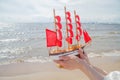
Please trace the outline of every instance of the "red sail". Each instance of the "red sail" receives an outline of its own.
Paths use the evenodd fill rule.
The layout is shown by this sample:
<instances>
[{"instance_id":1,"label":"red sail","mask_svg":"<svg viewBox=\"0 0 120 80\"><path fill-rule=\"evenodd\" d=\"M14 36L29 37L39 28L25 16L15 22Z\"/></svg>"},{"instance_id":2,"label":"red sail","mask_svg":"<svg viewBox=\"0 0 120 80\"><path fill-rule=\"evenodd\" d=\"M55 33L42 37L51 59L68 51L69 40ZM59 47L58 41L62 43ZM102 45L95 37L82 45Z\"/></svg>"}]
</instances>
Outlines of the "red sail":
<instances>
[{"instance_id":1,"label":"red sail","mask_svg":"<svg viewBox=\"0 0 120 80\"><path fill-rule=\"evenodd\" d=\"M80 19L79 15L76 15L77 22L78 21L80 21Z\"/></svg>"},{"instance_id":2,"label":"red sail","mask_svg":"<svg viewBox=\"0 0 120 80\"><path fill-rule=\"evenodd\" d=\"M67 23L66 21L67 25L67 30L68 34L66 40L69 44L72 44L73 31L71 30L73 29L72 24L71 15L69 11L66 12L66 17Z\"/></svg>"},{"instance_id":3,"label":"red sail","mask_svg":"<svg viewBox=\"0 0 120 80\"><path fill-rule=\"evenodd\" d=\"M80 21L76 21L77 27L81 27L81 25Z\"/></svg>"},{"instance_id":4,"label":"red sail","mask_svg":"<svg viewBox=\"0 0 120 80\"><path fill-rule=\"evenodd\" d=\"M77 39L75 40L80 41L80 37L77 33L76 38Z\"/></svg>"},{"instance_id":5,"label":"red sail","mask_svg":"<svg viewBox=\"0 0 120 80\"><path fill-rule=\"evenodd\" d=\"M62 29L62 24L60 23L56 23L57 27L60 29Z\"/></svg>"},{"instance_id":6,"label":"red sail","mask_svg":"<svg viewBox=\"0 0 120 80\"><path fill-rule=\"evenodd\" d=\"M73 37L73 34L72 27L73 29L72 24L68 23L70 24L66 24L68 25L68 30L70 38L71 37Z\"/></svg>"},{"instance_id":7,"label":"red sail","mask_svg":"<svg viewBox=\"0 0 120 80\"><path fill-rule=\"evenodd\" d=\"M69 11L66 12L67 17L70 17L71 16Z\"/></svg>"},{"instance_id":8,"label":"red sail","mask_svg":"<svg viewBox=\"0 0 120 80\"><path fill-rule=\"evenodd\" d=\"M62 47L62 41L61 40L57 40L57 41L56 45L60 47Z\"/></svg>"},{"instance_id":9,"label":"red sail","mask_svg":"<svg viewBox=\"0 0 120 80\"><path fill-rule=\"evenodd\" d=\"M49 47L56 46L57 38L56 32L48 29L46 29L46 37L47 47Z\"/></svg>"},{"instance_id":10,"label":"red sail","mask_svg":"<svg viewBox=\"0 0 120 80\"><path fill-rule=\"evenodd\" d=\"M74 29L73 28L71 23L70 23L68 24L67 25L70 30Z\"/></svg>"},{"instance_id":11,"label":"red sail","mask_svg":"<svg viewBox=\"0 0 120 80\"><path fill-rule=\"evenodd\" d=\"M73 37L73 31L69 30L68 30L70 38L71 37Z\"/></svg>"},{"instance_id":12,"label":"red sail","mask_svg":"<svg viewBox=\"0 0 120 80\"><path fill-rule=\"evenodd\" d=\"M61 17L59 16L55 16L55 17L58 23L59 22L61 21Z\"/></svg>"},{"instance_id":13,"label":"red sail","mask_svg":"<svg viewBox=\"0 0 120 80\"><path fill-rule=\"evenodd\" d=\"M72 22L70 12L66 12L66 14L67 18L66 16L67 22L68 20L70 24Z\"/></svg>"},{"instance_id":14,"label":"red sail","mask_svg":"<svg viewBox=\"0 0 120 80\"><path fill-rule=\"evenodd\" d=\"M81 36L82 36L82 34L83 32L81 27L77 27L78 32L79 31L78 35Z\"/></svg>"},{"instance_id":15,"label":"red sail","mask_svg":"<svg viewBox=\"0 0 120 80\"><path fill-rule=\"evenodd\" d=\"M72 23L72 21L70 17L67 17L67 21L70 23Z\"/></svg>"},{"instance_id":16,"label":"red sail","mask_svg":"<svg viewBox=\"0 0 120 80\"><path fill-rule=\"evenodd\" d=\"M71 37L67 37L66 40L69 44L72 44L72 38Z\"/></svg>"},{"instance_id":17,"label":"red sail","mask_svg":"<svg viewBox=\"0 0 120 80\"><path fill-rule=\"evenodd\" d=\"M57 27L56 29L57 35L57 40L56 45L60 47L62 47L62 35L61 28L62 30L61 17L59 16L55 16L55 20L56 18L55 23Z\"/></svg>"},{"instance_id":18,"label":"red sail","mask_svg":"<svg viewBox=\"0 0 120 80\"><path fill-rule=\"evenodd\" d=\"M79 42L83 32L82 31L81 22L80 24L80 19L79 15L75 15L76 26L77 30L76 38L77 42L78 40Z\"/></svg>"},{"instance_id":19,"label":"red sail","mask_svg":"<svg viewBox=\"0 0 120 80\"><path fill-rule=\"evenodd\" d=\"M83 30L84 39L85 43L89 43L87 42L91 41L91 37L89 35L86 30Z\"/></svg>"},{"instance_id":20,"label":"red sail","mask_svg":"<svg viewBox=\"0 0 120 80\"><path fill-rule=\"evenodd\" d=\"M57 30L57 38L58 40L62 40L62 34L61 30Z\"/></svg>"}]
</instances>

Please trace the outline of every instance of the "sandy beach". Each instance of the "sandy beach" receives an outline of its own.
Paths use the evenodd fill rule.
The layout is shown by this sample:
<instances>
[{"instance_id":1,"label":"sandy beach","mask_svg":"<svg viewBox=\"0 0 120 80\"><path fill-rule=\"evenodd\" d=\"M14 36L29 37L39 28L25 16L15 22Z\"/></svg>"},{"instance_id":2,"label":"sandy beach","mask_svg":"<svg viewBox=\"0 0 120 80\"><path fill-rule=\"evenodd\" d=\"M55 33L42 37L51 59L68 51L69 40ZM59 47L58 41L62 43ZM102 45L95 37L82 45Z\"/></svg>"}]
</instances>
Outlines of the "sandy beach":
<instances>
[{"instance_id":1,"label":"sandy beach","mask_svg":"<svg viewBox=\"0 0 120 80\"><path fill-rule=\"evenodd\" d=\"M0 68L0 80L90 80L79 70L75 70L69 71L71 70L66 70L58 68L54 62L38 63L29 63L21 62L23 63L18 63L5 65L1 65ZM107 71L107 72L116 71L120 71L120 59L119 55L118 57L113 56L115 57L103 57L99 56L97 57L91 57L90 60L92 63L93 64Z\"/></svg>"},{"instance_id":2,"label":"sandy beach","mask_svg":"<svg viewBox=\"0 0 120 80\"><path fill-rule=\"evenodd\" d=\"M79 69L73 70L67 70L63 68L59 68L57 64L51 59L50 54L62 53L66 55L66 52L73 53L77 53L76 50L79 46L88 55L91 63L92 64L97 67L100 68L109 73L113 71L120 71L120 0L75 0L19 0L0 0L0 80L89 80L87 76ZM73 62L69 64L74 65ZM74 52L70 50L75 50Z\"/></svg>"}]
</instances>

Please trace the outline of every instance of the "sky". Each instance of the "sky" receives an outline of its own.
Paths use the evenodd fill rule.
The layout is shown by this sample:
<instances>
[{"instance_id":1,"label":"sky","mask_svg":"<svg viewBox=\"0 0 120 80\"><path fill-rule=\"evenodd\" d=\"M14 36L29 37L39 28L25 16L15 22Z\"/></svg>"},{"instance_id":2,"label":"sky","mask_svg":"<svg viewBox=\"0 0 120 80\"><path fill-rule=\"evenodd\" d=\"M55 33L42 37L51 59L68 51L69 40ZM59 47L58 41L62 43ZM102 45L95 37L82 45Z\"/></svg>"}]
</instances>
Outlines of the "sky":
<instances>
[{"instance_id":1,"label":"sky","mask_svg":"<svg viewBox=\"0 0 120 80\"><path fill-rule=\"evenodd\" d=\"M66 6L67 10L71 12L71 17L74 23L74 10L76 10L77 14L80 16L81 20L81 22L91 22L114 23L120 23L120 0L0 0L0 23L4 22L13 23L21 23L41 22L53 22L54 20L53 13L53 9L55 9L56 13L56 15L60 15L61 17L63 22L65 21L64 14L64 6Z\"/></svg>"}]
</instances>

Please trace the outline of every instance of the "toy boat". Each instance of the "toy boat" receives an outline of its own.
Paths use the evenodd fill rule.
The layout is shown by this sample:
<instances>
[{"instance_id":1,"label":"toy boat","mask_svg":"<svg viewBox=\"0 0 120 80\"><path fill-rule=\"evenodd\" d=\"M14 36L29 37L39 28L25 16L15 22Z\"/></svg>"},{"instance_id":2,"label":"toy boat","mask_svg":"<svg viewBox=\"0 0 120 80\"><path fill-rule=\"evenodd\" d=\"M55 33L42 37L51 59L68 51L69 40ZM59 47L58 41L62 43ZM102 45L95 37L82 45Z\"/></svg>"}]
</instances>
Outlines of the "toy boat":
<instances>
[{"instance_id":1,"label":"toy boat","mask_svg":"<svg viewBox=\"0 0 120 80\"><path fill-rule=\"evenodd\" d=\"M65 14L66 26L65 25L66 29L66 38L64 39L67 43L67 48L61 48L63 45L63 40L62 27L63 27L61 23L61 18L60 16L55 14L55 9L53 10L54 18L54 22L55 28L54 30L46 29L46 40L47 46L49 49L49 56L53 58L53 59L57 59L61 56L70 55L77 55L78 53L79 48L82 48L89 44L91 42L91 38L86 30L81 27L80 19L79 15L76 14L76 11L74 11L75 24L76 32L74 35L73 31L73 27L72 23L71 14L70 12L66 10L66 7L64 7ZM83 35L85 43L86 44L80 44L80 40ZM74 37L77 42L76 44L73 44L73 39Z\"/></svg>"}]
</instances>

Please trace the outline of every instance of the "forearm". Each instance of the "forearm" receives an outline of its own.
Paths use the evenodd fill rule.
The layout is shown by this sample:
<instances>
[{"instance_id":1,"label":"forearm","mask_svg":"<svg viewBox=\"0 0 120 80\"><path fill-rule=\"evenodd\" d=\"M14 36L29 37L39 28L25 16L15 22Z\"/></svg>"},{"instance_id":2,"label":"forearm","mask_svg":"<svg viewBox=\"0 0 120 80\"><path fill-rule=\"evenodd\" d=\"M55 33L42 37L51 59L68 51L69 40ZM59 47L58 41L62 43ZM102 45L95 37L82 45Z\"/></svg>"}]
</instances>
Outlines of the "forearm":
<instances>
[{"instance_id":1,"label":"forearm","mask_svg":"<svg viewBox=\"0 0 120 80\"><path fill-rule=\"evenodd\" d=\"M90 80L103 80L104 76L105 75L102 75L98 72L90 65L85 63L83 68L82 71L88 76Z\"/></svg>"},{"instance_id":2,"label":"forearm","mask_svg":"<svg viewBox=\"0 0 120 80\"><path fill-rule=\"evenodd\" d=\"M105 76L107 75L107 72L95 66L92 67L101 74Z\"/></svg>"},{"instance_id":3,"label":"forearm","mask_svg":"<svg viewBox=\"0 0 120 80\"><path fill-rule=\"evenodd\" d=\"M86 54L84 51L85 54L83 55L87 56L86 58L85 56L85 59L89 65L90 65L97 71L101 74L105 76L106 74L107 76L107 72L91 64L90 62L87 55Z\"/></svg>"}]
</instances>

